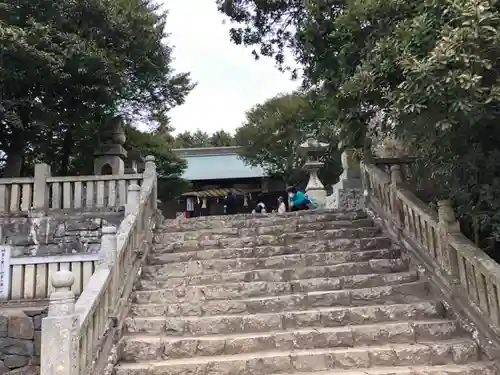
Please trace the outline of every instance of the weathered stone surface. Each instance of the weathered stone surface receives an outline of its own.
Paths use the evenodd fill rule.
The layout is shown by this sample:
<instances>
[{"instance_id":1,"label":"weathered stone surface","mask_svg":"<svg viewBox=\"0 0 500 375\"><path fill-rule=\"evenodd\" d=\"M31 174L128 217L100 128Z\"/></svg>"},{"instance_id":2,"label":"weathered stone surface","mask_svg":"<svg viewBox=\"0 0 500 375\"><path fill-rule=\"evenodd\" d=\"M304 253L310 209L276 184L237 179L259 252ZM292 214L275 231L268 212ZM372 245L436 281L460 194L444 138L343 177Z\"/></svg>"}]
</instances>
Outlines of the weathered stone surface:
<instances>
[{"instance_id":1,"label":"weathered stone surface","mask_svg":"<svg viewBox=\"0 0 500 375\"><path fill-rule=\"evenodd\" d=\"M323 371L330 369L349 369L368 368L375 365L382 366L400 366L427 365L432 360L435 343L415 344L411 345L401 344L366 346L362 346L350 348L336 348L301 350L285 350L264 352L260 351L249 355L248 353L228 355L218 354L197 355L194 362L189 355L193 352L183 353L188 355L161 360L157 358L154 362L134 363L122 363L116 369L116 374L139 374L147 368L154 369L155 373L182 374L188 369L194 373L203 372L203 368L215 366L218 370L217 374L234 374L234 368L238 369L237 373L248 375L255 374L257 364L259 374L273 374L280 371L300 372ZM461 351L467 351L469 358L477 360L477 349L469 345L467 341L456 341L444 341L438 345L447 347L450 352ZM215 345L213 350L217 351L220 346ZM128 372L131 368L134 372Z\"/></svg>"},{"instance_id":2,"label":"weathered stone surface","mask_svg":"<svg viewBox=\"0 0 500 375\"><path fill-rule=\"evenodd\" d=\"M29 340L34 338L34 331L35 331L33 322L32 318L23 313L19 313L19 314L8 316L8 337L14 338L25 339Z\"/></svg>"},{"instance_id":3,"label":"weathered stone surface","mask_svg":"<svg viewBox=\"0 0 500 375\"><path fill-rule=\"evenodd\" d=\"M99 249L101 227L108 225L118 225L123 217L123 213L106 214L104 219L97 214L93 216L76 213L72 215L57 215L37 217L26 217L0 218L0 226L2 226L2 244L14 245L12 257L70 254L77 252L94 252Z\"/></svg>"},{"instance_id":4,"label":"weathered stone surface","mask_svg":"<svg viewBox=\"0 0 500 375\"><path fill-rule=\"evenodd\" d=\"M0 340L0 357L3 361L3 365L13 374L25 375L39 374L39 369L37 365L40 363L41 337L41 327L38 322L47 315L47 309L36 309L16 310L6 310L5 315L0 315L0 322L3 322L4 333Z\"/></svg>"},{"instance_id":5,"label":"weathered stone surface","mask_svg":"<svg viewBox=\"0 0 500 375\"><path fill-rule=\"evenodd\" d=\"M9 369L4 363L1 359L0 361L0 374L4 374L8 372L9 370Z\"/></svg>"},{"instance_id":6,"label":"weathered stone surface","mask_svg":"<svg viewBox=\"0 0 500 375\"><path fill-rule=\"evenodd\" d=\"M311 310L304 310L246 315L207 316L199 317L168 317L160 316L130 317L126 320L125 324L127 332L136 333L161 334L165 333L176 336L261 332L316 327L336 327L346 325L383 323L404 320L434 319L442 316L442 307L438 302L428 301L408 304L379 305L356 307L328 307Z\"/></svg>"},{"instance_id":7,"label":"weathered stone surface","mask_svg":"<svg viewBox=\"0 0 500 375\"><path fill-rule=\"evenodd\" d=\"M9 368L17 368L25 366L29 363L29 357L17 355L6 355L3 360L4 364Z\"/></svg>"},{"instance_id":8,"label":"weathered stone surface","mask_svg":"<svg viewBox=\"0 0 500 375\"><path fill-rule=\"evenodd\" d=\"M7 373L7 375L40 375L40 370L39 366L34 366L31 365L13 370Z\"/></svg>"},{"instance_id":9,"label":"weathered stone surface","mask_svg":"<svg viewBox=\"0 0 500 375\"><path fill-rule=\"evenodd\" d=\"M11 354L15 355L32 356L34 355L34 345L33 341L9 338L0 338L0 352L6 355Z\"/></svg>"},{"instance_id":10,"label":"weathered stone surface","mask_svg":"<svg viewBox=\"0 0 500 375\"><path fill-rule=\"evenodd\" d=\"M121 361L115 368L116 375L277 375L420 375L499 375L494 365L481 359L479 348L441 304L429 294L429 285L409 269L408 262L401 259L402 252L368 220L363 212L333 213L326 211L312 211L283 215L241 215L166 221L156 236L158 243L150 256L134 291L130 315L125 322L125 332L120 344Z\"/></svg>"},{"instance_id":11,"label":"weathered stone surface","mask_svg":"<svg viewBox=\"0 0 500 375\"><path fill-rule=\"evenodd\" d=\"M342 326L326 328L317 327L313 328L249 334L236 334L221 336L213 336L187 337L182 339L165 336L141 337L133 336L124 338L122 350L124 357L144 361L148 360L182 358L231 354L253 353L265 351L340 348L358 346L400 344L408 343L412 345L419 342L416 334L416 330L426 334L428 341L441 340L446 340L460 334L459 329L454 321L437 321L433 322L400 322L386 323L382 328L378 325ZM474 348L464 344L455 350L466 355L474 355ZM455 361L464 361L457 353Z\"/></svg>"},{"instance_id":12,"label":"weathered stone surface","mask_svg":"<svg viewBox=\"0 0 500 375\"><path fill-rule=\"evenodd\" d=\"M368 273L378 270L378 272L400 272L408 266L400 259L372 259L365 261L359 260L345 263L346 258L357 259L353 256L345 256L334 253L317 253L315 254L297 254L263 258L257 258L217 259L197 261L173 263L162 265L149 266L145 268L145 277L159 279L163 278L187 277L205 275L242 272L249 271L258 272L266 270L279 271L283 269L297 273L296 278L309 278L304 275L308 272L315 272L310 269L316 267L328 267L328 276L340 276L345 274ZM322 277L317 275L314 277Z\"/></svg>"},{"instance_id":13,"label":"weathered stone surface","mask_svg":"<svg viewBox=\"0 0 500 375\"><path fill-rule=\"evenodd\" d=\"M8 328L8 317L3 315L0 315L0 337L5 337L7 336Z\"/></svg>"}]
</instances>

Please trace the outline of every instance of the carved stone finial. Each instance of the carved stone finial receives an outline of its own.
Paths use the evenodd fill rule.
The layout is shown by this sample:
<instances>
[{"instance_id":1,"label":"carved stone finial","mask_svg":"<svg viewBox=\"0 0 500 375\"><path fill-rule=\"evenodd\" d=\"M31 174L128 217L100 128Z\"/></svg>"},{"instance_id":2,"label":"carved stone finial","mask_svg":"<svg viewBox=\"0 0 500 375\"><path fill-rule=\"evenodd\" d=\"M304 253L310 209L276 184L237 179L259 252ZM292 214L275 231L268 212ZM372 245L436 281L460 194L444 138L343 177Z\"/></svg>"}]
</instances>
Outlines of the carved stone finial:
<instances>
[{"instance_id":1,"label":"carved stone finial","mask_svg":"<svg viewBox=\"0 0 500 375\"><path fill-rule=\"evenodd\" d=\"M61 270L54 273L51 278L52 285L54 288L56 292L61 292L70 291L71 288L75 280L75 278L72 272L67 270Z\"/></svg>"}]
</instances>

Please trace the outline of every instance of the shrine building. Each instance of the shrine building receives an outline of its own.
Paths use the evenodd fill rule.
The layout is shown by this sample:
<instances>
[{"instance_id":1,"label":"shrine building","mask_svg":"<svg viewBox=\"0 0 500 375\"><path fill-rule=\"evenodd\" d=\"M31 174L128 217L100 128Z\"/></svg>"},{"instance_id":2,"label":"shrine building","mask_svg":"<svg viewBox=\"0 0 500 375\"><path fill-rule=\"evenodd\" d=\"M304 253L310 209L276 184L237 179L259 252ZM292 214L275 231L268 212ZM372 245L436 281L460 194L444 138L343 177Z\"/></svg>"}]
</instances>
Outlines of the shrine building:
<instances>
[{"instance_id":1,"label":"shrine building","mask_svg":"<svg viewBox=\"0 0 500 375\"><path fill-rule=\"evenodd\" d=\"M265 172L263 168L250 166L244 163L238 153L240 146L226 147L186 148L172 150L176 155L186 160L187 167L181 177L191 182L193 190L182 195L181 200L190 216L223 214L224 210L224 200L230 190L236 196L238 204L238 212L250 212L257 199L263 199L268 207L272 208L279 196L284 194L285 186L284 182L270 177Z\"/></svg>"}]
</instances>

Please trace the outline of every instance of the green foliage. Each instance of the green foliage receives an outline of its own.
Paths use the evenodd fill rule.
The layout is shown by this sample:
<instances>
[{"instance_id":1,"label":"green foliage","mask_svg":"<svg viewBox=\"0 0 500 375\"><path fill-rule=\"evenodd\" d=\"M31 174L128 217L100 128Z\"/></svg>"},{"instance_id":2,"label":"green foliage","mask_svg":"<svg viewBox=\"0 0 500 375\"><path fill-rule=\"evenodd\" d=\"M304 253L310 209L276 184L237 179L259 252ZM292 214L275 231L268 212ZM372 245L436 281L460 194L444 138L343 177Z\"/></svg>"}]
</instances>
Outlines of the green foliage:
<instances>
[{"instance_id":1,"label":"green foliage","mask_svg":"<svg viewBox=\"0 0 500 375\"><path fill-rule=\"evenodd\" d=\"M186 162L174 154L163 136L157 132L150 133L142 132L130 126L127 129L127 141L125 146L127 150L143 157L150 155L155 156L158 176L158 195L159 199L165 201L177 197L181 194L190 190L191 186L189 182L181 179L180 176L186 167Z\"/></svg>"},{"instance_id":2,"label":"green foliage","mask_svg":"<svg viewBox=\"0 0 500 375\"><path fill-rule=\"evenodd\" d=\"M70 166L84 163L74 158L89 155L88 149L92 147L97 135L105 132L106 119L118 113L129 119L139 119L145 122L155 123L165 121L168 110L172 107L183 103L185 97L192 87L187 73L177 74L171 69L171 49L164 41L166 16L152 0L95 0L83 1L21 0L14 2L5 2L0 5L0 96L0 148L3 159L5 176L20 175L33 160L50 160L55 162L57 171L65 174Z\"/></svg>"},{"instance_id":3,"label":"green foliage","mask_svg":"<svg viewBox=\"0 0 500 375\"><path fill-rule=\"evenodd\" d=\"M336 151L337 141L334 134L328 130L332 128L325 113L327 107L322 107L320 98L312 99L313 94L305 95L298 93L281 94L262 103L257 105L247 112L245 124L236 130L235 138L238 145L242 146L241 157L248 164L254 166L262 166L268 174L282 178L288 185L303 184L307 182L307 175L303 169L304 158L299 151L299 145L304 142L309 134L313 135L323 142L330 142L331 150L325 154L329 155L325 168L321 172L325 183L331 183L339 174L339 157Z\"/></svg>"},{"instance_id":4,"label":"green foliage","mask_svg":"<svg viewBox=\"0 0 500 375\"><path fill-rule=\"evenodd\" d=\"M197 132L190 133L189 131L185 131L176 135L173 144L174 148L194 148L213 147L217 147L234 146L235 144L234 137L230 133L220 130L212 134L209 134L200 130L195 131Z\"/></svg>"},{"instance_id":5,"label":"green foliage","mask_svg":"<svg viewBox=\"0 0 500 375\"><path fill-rule=\"evenodd\" d=\"M271 1L249 0L217 0L218 7L234 22L231 37L235 43L254 47L255 55L273 56L283 70L291 65L284 59L287 48L303 69L304 85L319 88L335 110L335 125L342 140L351 144L360 143L366 132L366 125L375 112L383 111L386 115L383 129L418 149L420 167L428 171L437 187L436 197L453 196L464 223L472 226L478 245L485 236L500 241L500 168L500 130L497 124L500 118L500 89L498 72L500 67L500 6L498 2L479 0L307 0L283 0Z\"/></svg>"}]
</instances>

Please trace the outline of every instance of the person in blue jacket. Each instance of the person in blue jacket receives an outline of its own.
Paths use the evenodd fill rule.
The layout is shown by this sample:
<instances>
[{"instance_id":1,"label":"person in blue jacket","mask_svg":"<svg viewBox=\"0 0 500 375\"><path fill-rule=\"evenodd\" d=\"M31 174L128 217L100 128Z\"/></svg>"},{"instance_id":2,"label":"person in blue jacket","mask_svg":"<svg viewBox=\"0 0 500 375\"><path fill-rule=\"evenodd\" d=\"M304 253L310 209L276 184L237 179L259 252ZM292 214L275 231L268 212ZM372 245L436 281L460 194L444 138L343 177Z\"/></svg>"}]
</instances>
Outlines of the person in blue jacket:
<instances>
[{"instance_id":1,"label":"person in blue jacket","mask_svg":"<svg viewBox=\"0 0 500 375\"><path fill-rule=\"evenodd\" d=\"M291 187L286 190L288 191L287 192L289 197L289 203L290 211L296 211L305 210L309 209L309 207L311 203L307 195L300 191L298 191L295 187Z\"/></svg>"}]
</instances>

